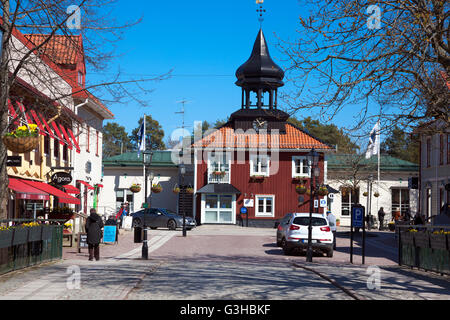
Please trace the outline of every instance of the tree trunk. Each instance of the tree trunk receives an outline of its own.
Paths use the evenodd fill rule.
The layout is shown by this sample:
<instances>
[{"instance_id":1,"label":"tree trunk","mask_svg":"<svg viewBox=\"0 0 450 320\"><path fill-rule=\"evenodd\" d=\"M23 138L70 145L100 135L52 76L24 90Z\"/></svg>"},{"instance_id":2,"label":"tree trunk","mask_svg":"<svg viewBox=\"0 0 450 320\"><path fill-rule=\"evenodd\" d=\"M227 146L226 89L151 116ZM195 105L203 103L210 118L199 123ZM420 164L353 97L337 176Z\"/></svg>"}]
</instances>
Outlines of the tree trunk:
<instances>
[{"instance_id":1,"label":"tree trunk","mask_svg":"<svg viewBox=\"0 0 450 320\"><path fill-rule=\"evenodd\" d=\"M11 26L10 28L9 13L9 0L5 0L3 3L3 32L1 53L0 72L0 118L0 136L3 136L7 132L8 126L8 106L7 102L9 97L9 88L8 65L9 57L8 42ZM9 181L8 179L6 162L7 158L7 150L4 143L0 143L0 219L6 219L7 217L8 188Z\"/></svg>"}]
</instances>

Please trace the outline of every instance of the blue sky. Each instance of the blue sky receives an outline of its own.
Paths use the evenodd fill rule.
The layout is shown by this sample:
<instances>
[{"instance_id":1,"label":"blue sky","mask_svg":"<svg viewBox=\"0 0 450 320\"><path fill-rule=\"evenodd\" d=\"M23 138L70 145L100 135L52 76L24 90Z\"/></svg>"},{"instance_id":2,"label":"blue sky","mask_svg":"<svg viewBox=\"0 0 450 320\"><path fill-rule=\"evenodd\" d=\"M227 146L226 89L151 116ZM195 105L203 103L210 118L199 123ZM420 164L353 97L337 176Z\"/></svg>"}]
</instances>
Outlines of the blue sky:
<instances>
[{"instance_id":1,"label":"blue sky","mask_svg":"<svg viewBox=\"0 0 450 320\"><path fill-rule=\"evenodd\" d=\"M255 0L208 1L129 1L119 0L114 12L116 19L123 22L143 17L143 21L138 25L128 30L124 40L118 44L118 53L123 54L103 74L93 73L87 75L91 82L107 79L108 75L120 69L124 75L136 78L147 77L168 72L173 69L173 75L170 79L159 82L151 82L143 84L145 88L154 90L151 94L139 97L149 102L150 106L145 108L134 102L123 105L114 104L109 107L116 117L114 121L124 126L129 134L137 125L138 119L145 113L150 115L162 125L167 138L171 132L181 125L182 116L174 113L181 110L180 100L186 99L185 122L192 129L194 121L203 121L214 122L219 119L224 119L240 107L241 91L235 84L235 70L249 58L252 47L260 27ZM298 17L307 10L296 0L266 0L264 6L267 11L263 25L263 29L272 57L283 69L287 65L277 45L278 41L277 37L293 40L297 37ZM341 127L348 126L352 119L348 113L335 118L335 124ZM312 114L305 112L295 114L300 119Z\"/></svg>"}]
</instances>

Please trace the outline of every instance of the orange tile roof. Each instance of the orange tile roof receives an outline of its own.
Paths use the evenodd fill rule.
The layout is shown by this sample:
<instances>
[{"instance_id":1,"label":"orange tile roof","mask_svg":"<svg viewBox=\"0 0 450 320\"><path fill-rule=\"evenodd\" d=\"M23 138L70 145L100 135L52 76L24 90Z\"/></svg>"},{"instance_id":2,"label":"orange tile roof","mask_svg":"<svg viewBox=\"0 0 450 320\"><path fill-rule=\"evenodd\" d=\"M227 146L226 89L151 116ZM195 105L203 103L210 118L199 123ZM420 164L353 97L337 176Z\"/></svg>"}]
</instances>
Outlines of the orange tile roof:
<instances>
[{"instance_id":1,"label":"orange tile roof","mask_svg":"<svg viewBox=\"0 0 450 320\"><path fill-rule=\"evenodd\" d=\"M83 55L83 50L81 36L53 35L50 40L41 47L40 51L49 57L54 63L59 64L76 64L78 61L78 57ZM26 34L25 37L36 46L38 46L45 42L48 39L49 35L39 34Z\"/></svg>"},{"instance_id":2,"label":"orange tile roof","mask_svg":"<svg viewBox=\"0 0 450 320\"><path fill-rule=\"evenodd\" d=\"M237 132L228 124L222 127L193 144L193 148L261 148L298 149L310 149L312 148L324 150L333 150L333 147L322 142L287 122L285 125L286 132L284 133L275 134L268 131L268 134L258 134L252 130L245 132Z\"/></svg>"}]
</instances>

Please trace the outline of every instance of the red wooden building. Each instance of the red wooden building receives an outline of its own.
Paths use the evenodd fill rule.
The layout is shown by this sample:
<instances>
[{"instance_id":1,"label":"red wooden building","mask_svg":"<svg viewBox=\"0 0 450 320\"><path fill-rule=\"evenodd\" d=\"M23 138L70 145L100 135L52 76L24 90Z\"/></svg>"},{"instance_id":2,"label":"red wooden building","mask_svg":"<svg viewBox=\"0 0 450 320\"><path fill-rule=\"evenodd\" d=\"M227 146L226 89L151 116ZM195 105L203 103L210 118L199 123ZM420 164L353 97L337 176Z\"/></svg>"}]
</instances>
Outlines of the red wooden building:
<instances>
[{"instance_id":1,"label":"red wooden building","mask_svg":"<svg viewBox=\"0 0 450 320\"><path fill-rule=\"evenodd\" d=\"M324 182L326 171L325 153L334 152L334 148L287 122L289 115L278 108L277 94L279 88L283 86L284 71L271 60L263 31L259 30L250 58L236 72L237 80L236 85L242 88L242 107L231 115L229 121L217 130L206 134L193 144L195 169L194 178L195 190L194 211L196 219L200 224L207 223L235 224L240 222L240 217L247 221L247 215L239 216L243 207L247 208L249 225L273 227L274 222L290 212L310 212L310 195L296 192L296 186L303 183L309 188L311 175L311 164L306 155L314 148L320 155L318 166L320 173L315 182L319 184ZM316 212L322 212L320 205Z\"/></svg>"}]
</instances>

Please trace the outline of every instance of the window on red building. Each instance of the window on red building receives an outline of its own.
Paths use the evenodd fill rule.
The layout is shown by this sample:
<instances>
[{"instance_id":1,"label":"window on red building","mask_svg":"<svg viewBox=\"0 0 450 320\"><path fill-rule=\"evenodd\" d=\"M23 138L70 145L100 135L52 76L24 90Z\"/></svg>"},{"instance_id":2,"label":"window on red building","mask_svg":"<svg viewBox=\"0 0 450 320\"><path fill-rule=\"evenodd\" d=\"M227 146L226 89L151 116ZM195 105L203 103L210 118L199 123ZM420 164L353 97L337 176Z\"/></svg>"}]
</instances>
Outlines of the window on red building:
<instances>
[{"instance_id":1,"label":"window on red building","mask_svg":"<svg viewBox=\"0 0 450 320\"><path fill-rule=\"evenodd\" d=\"M99 132L100 131L96 130L96 156L99 156Z\"/></svg>"},{"instance_id":2,"label":"window on red building","mask_svg":"<svg viewBox=\"0 0 450 320\"><path fill-rule=\"evenodd\" d=\"M90 152L90 128L87 124L86 142L86 151L89 152Z\"/></svg>"},{"instance_id":3,"label":"window on red building","mask_svg":"<svg viewBox=\"0 0 450 320\"><path fill-rule=\"evenodd\" d=\"M428 138L426 142L426 166L429 167L431 166L431 138Z\"/></svg>"}]
</instances>

